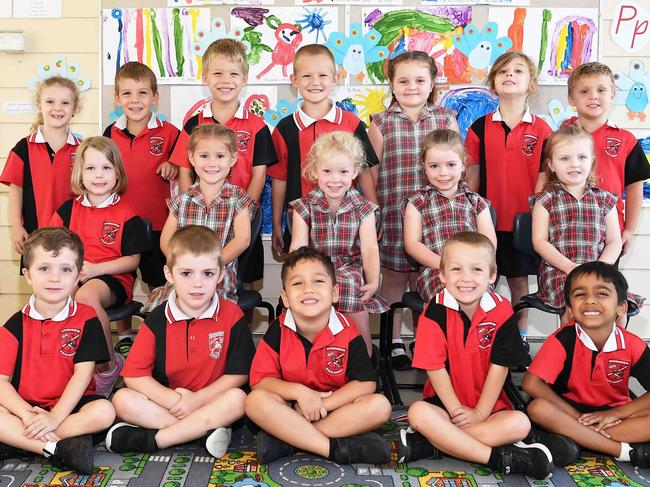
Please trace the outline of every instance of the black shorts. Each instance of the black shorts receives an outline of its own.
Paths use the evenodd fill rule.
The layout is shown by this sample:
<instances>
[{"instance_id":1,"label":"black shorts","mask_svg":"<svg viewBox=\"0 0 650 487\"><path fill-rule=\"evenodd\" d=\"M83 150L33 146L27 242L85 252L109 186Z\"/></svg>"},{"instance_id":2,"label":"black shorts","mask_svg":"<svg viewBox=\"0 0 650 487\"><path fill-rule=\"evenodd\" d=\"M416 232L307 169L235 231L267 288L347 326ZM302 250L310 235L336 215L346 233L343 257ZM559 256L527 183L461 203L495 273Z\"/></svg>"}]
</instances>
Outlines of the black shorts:
<instances>
[{"instance_id":1,"label":"black shorts","mask_svg":"<svg viewBox=\"0 0 650 487\"><path fill-rule=\"evenodd\" d=\"M81 397L77 404L73 409L70 414L73 414L79 412L83 406L97 400L106 399L105 397L100 395L94 394L88 394L90 395L85 395ZM49 410L52 408L43 408Z\"/></svg>"},{"instance_id":2,"label":"black shorts","mask_svg":"<svg viewBox=\"0 0 650 487\"><path fill-rule=\"evenodd\" d=\"M442 409L446 412L451 416L451 415L447 410L440 398L436 395L437 396L429 397L422 400L427 403L438 407Z\"/></svg>"},{"instance_id":3,"label":"black shorts","mask_svg":"<svg viewBox=\"0 0 650 487\"><path fill-rule=\"evenodd\" d=\"M253 248L247 265L245 269L239 270L243 272L243 282L250 283L262 279L264 271L264 252L261 235L251 244Z\"/></svg>"},{"instance_id":4,"label":"black shorts","mask_svg":"<svg viewBox=\"0 0 650 487\"><path fill-rule=\"evenodd\" d=\"M597 407L585 405L571 400L565 397L561 396L562 399L582 414L589 413L611 409L611 406L601 406Z\"/></svg>"},{"instance_id":5,"label":"black shorts","mask_svg":"<svg viewBox=\"0 0 650 487\"><path fill-rule=\"evenodd\" d=\"M109 275L100 275L87 280L83 284L79 285L82 286L88 282L96 279L101 281L105 283L108 287L115 300L112 306L120 306L126 303L127 299L127 293L123 285L115 276Z\"/></svg>"},{"instance_id":6,"label":"black shorts","mask_svg":"<svg viewBox=\"0 0 650 487\"><path fill-rule=\"evenodd\" d=\"M163 269L166 262L166 259L160 248L160 241L161 231L153 231L152 235L151 250L142 253L139 265L139 269L141 273L142 280L153 289L153 288L161 286L165 284L166 280Z\"/></svg>"},{"instance_id":7,"label":"black shorts","mask_svg":"<svg viewBox=\"0 0 650 487\"><path fill-rule=\"evenodd\" d=\"M536 258L526 255L515 250L513 244L513 232L496 231L497 243L496 258L497 262L498 274L505 277L524 277L530 275L537 275L538 271L538 262Z\"/></svg>"}]
</instances>

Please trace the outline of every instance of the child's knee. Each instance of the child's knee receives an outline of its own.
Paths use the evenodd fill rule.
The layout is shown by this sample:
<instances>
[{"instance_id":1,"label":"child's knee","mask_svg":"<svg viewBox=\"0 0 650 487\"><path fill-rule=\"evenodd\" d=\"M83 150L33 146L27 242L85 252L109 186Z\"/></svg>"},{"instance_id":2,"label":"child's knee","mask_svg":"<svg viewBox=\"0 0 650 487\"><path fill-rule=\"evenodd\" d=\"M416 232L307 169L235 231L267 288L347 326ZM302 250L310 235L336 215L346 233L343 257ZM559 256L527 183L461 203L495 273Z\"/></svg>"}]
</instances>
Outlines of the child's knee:
<instances>
[{"instance_id":1,"label":"child's knee","mask_svg":"<svg viewBox=\"0 0 650 487\"><path fill-rule=\"evenodd\" d=\"M419 425L425 422L437 421L438 419L442 419L435 408L430 407L430 405L424 401L416 401L408 408L408 416L409 424L417 430Z\"/></svg>"},{"instance_id":2,"label":"child's knee","mask_svg":"<svg viewBox=\"0 0 650 487\"><path fill-rule=\"evenodd\" d=\"M119 417L130 414L133 410L134 398L134 391L127 388L123 388L116 391L112 399L112 405L115 411Z\"/></svg>"},{"instance_id":3,"label":"child's knee","mask_svg":"<svg viewBox=\"0 0 650 487\"><path fill-rule=\"evenodd\" d=\"M221 398L227 406L230 411L240 411L243 413L247 396L245 392L238 388L233 388L228 390L221 394Z\"/></svg>"},{"instance_id":4,"label":"child's knee","mask_svg":"<svg viewBox=\"0 0 650 487\"><path fill-rule=\"evenodd\" d=\"M526 414L520 411L511 411L509 414L509 420L507 430L511 432L515 436L522 439L526 437L530 431L531 427L531 423L530 420Z\"/></svg>"},{"instance_id":5,"label":"child's knee","mask_svg":"<svg viewBox=\"0 0 650 487\"><path fill-rule=\"evenodd\" d=\"M108 428L114 421L116 416L116 412L111 402L106 399L100 399L102 400L93 401L92 406L93 406L92 411L95 425L100 429Z\"/></svg>"},{"instance_id":6,"label":"child's knee","mask_svg":"<svg viewBox=\"0 0 650 487\"><path fill-rule=\"evenodd\" d=\"M545 399L539 398L534 400L527 406L527 412L530 419L535 422L539 422L557 413L557 408L550 402Z\"/></svg>"},{"instance_id":7,"label":"child's knee","mask_svg":"<svg viewBox=\"0 0 650 487\"><path fill-rule=\"evenodd\" d=\"M368 396L364 404L364 408L367 409L369 415L371 415L379 421L385 422L389 420L392 412L391 404L385 396L381 394L376 393Z\"/></svg>"},{"instance_id":8,"label":"child's knee","mask_svg":"<svg viewBox=\"0 0 650 487\"><path fill-rule=\"evenodd\" d=\"M246 398L244 408L246 416L255 416L268 409L272 403L276 403L276 395L264 390L257 389L250 392Z\"/></svg>"}]
</instances>

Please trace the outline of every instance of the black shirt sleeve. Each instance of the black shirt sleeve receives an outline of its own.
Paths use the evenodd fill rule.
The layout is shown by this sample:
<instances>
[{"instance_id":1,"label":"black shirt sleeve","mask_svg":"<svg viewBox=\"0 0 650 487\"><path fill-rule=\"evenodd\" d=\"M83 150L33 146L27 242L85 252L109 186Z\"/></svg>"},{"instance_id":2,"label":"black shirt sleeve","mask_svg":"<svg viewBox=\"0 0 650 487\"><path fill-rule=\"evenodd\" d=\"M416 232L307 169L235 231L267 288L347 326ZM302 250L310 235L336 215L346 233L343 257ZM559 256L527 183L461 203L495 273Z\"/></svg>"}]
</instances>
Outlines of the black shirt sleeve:
<instances>
[{"instance_id":1,"label":"black shirt sleeve","mask_svg":"<svg viewBox=\"0 0 650 487\"><path fill-rule=\"evenodd\" d=\"M103 136L109 138L111 138L112 130L112 128L114 124L111 124L107 126L103 133Z\"/></svg>"},{"instance_id":2,"label":"black shirt sleeve","mask_svg":"<svg viewBox=\"0 0 650 487\"><path fill-rule=\"evenodd\" d=\"M245 317L241 317L230 329L229 344L224 374L229 374L248 375L253 357L255 353L255 348L250 330Z\"/></svg>"},{"instance_id":3,"label":"black shirt sleeve","mask_svg":"<svg viewBox=\"0 0 650 487\"><path fill-rule=\"evenodd\" d=\"M92 317L85 323L80 341L74 357L74 364L91 361L98 363L109 362L110 356L102 329L101 323L97 317Z\"/></svg>"},{"instance_id":4,"label":"black shirt sleeve","mask_svg":"<svg viewBox=\"0 0 650 487\"><path fill-rule=\"evenodd\" d=\"M630 372L632 376L636 378L646 391L650 391L650 349L646 346L645 350L640 358L633 366Z\"/></svg>"},{"instance_id":5,"label":"black shirt sleeve","mask_svg":"<svg viewBox=\"0 0 650 487\"><path fill-rule=\"evenodd\" d=\"M376 381L376 373L373 367L364 341L362 337L358 335L349 343L348 350L348 359L346 373L347 377L351 380L366 381Z\"/></svg>"},{"instance_id":6,"label":"black shirt sleeve","mask_svg":"<svg viewBox=\"0 0 650 487\"><path fill-rule=\"evenodd\" d=\"M268 126L264 125L257 133L255 137L252 166L268 165L272 165L278 162L278 159L272 139L271 133Z\"/></svg>"},{"instance_id":7,"label":"black shirt sleeve","mask_svg":"<svg viewBox=\"0 0 650 487\"><path fill-rule=\"evenodd\" d=\"M650 164L638 140L626 159L625 166L625 185L627 186L636 182L643 181L650 178Z\"/></svg>"},{"instance_id":8,"label":"black shirt sleeve","mask_svg":"<svg viewBox=\"0 0 650 487\"><path fill-rule=\"evenodd\" d=\"M527 367L531 362L530 356L526 352L519 332L515 315L512 315L497 331L493 342L491 355L490 357L491 363L502 366L509 367L522 365Z\"/></svg>"},{"instance_id":9,"label":"black shirt sleeve","mask_svg":"<svg viewBox=\"0 0 650 487\"><path fill-rule=\"evenodd\" d=\"M366 130L364 124L360 120L353 134L358 137L361 142L363 146L366 157L366 166L371 167L379 164L379 160L370 141Z\"/></svg>"},{"instance_id":10,"label":"black shirt sleeve","mask_svg":"<svg viewBox=\"0 0 650 487\"><path fill-rule=\"evenodd\" d=\"M278 355L280 352L281 332L279 319L275 319L269 326L263 338L263 339Z\"/></svg>"},{"instance_id":11,"label":"black shirt sleeve","mask_svg":"<svg viewBox=\"0 0 650 487\"><path fill-rule=\"evenodd\" d=\"M123 231L121 245L121 252L123 256L128 256L142 253L150 250L151 244L147 236L144 222L138 216L134 216L125 222Z\"/></svg>"}]
</instances>

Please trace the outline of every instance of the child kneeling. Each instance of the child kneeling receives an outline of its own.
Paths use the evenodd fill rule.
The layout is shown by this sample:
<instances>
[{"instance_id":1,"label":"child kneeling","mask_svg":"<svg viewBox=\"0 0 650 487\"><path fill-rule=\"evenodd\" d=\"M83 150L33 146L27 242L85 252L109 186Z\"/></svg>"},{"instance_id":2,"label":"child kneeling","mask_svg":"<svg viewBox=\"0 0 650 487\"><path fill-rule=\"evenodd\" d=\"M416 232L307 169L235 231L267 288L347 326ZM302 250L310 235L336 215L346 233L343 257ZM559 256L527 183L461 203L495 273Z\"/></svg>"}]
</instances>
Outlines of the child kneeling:
<instances>
[{"instance_id":1,"label":"child kneeling","mask_svg":"<svg viewBox=\"0 0 650 487\"><path fill-rule=\"evenodd\" d=\"M135 340L122 372L126 386L115 394L113 401L118 417L126 421L112 426L106 437L107 449L114 452L151 452L204 437L206 450L217 459L227 451L231 436L229 425L243 417L245 394L241 387L246 384L254 349L252 337L241 310L233 302L217 297L217 286L224 274L221 245L215 232L203 226L189 225L178 230L169 241L169 256L164 270L167 280L173 283L175 291L145 319Z\"/></svg>"},{"instance_id":2,"label":"child kneeling","mask_svg":"<svg viewBox=\"0 0 650 487\"><path fill-rule=\"evenodd\" d=\"M257 436L257 459L259 463L267 463L292 454L295 448L314 453L340 464L361 463L383 464L390 460L390 446L377 433L368 433L382 425L390 418L391 406L385 397L376 393L376 377L363 339L352 322L334 310L332 304L338 301L338 287L332 262L328 256L312 248L302 247L289 255L282 268L282 299L287 311L271 324L259 346L251 367L251 392L246 400L246 414L261 430Z\"/></svg>"}]
</instances>

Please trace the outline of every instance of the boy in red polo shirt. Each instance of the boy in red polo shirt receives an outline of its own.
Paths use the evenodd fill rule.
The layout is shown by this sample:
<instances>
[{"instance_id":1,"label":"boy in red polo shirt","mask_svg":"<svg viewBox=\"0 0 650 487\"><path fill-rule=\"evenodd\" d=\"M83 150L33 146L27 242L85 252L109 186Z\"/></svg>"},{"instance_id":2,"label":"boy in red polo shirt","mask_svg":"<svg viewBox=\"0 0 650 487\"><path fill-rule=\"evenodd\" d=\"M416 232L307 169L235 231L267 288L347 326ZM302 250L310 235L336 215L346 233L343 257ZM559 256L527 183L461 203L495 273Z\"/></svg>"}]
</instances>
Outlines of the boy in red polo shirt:
<instances>
[{"instance_id":1,"label":"boy in red polo shirt","mask_svg":"<svg viewBox=\"0 0 650 487\"><path fill-rule=\"evenodd\" d=\"M261 429L257 435L257 463L268 463L293 453L294 447L317 454L340 464L362 463L383 464L390 459L390 446L378 434L369 432L383 425L390 418L391 408L385 396L375 393L376 377L362 337L348 319L334 310L332 304L339 300L333 263L328 256L312 248L303 247L290 254L281 271L282 285L281 296L287 311L271 324L259 346L251 367L250 382L253 390L246 400L246 415Z\"/></svg>"},{"instance_id":2,"label":"boy in red polo shirt","mask_svg":"<svg viewBox=\"0 0 650 487\"><path fill-rule=\"evenodd\" d=\"M641 338L616 325L617 318L626 314L627 281L614 266L601 262L589 262L576 267L567 277L564 290L566 303L575 321L562 327L547 339L533 361L523 382L523 388L533 399L527 410L532 421L549 431L565 435L582 447L609 455L621 461L629 461L637 467L650 468L650 394L646 393L634 399L629 396L629 379L634 376L646 390L650 389L650 350ZM568 465L577 458L579 449L573 446L573 458L565 453Z\"/></svg>"},{"instance_id":3,"label":"boy in red polo shirt","mask_svg":"<svg viewBox=\"0 0 650 487\"><path fill-rule=\"evenodd\" d=\"M24 275L34 292L26 306L11 317L0 331L0 453L0 457L13 456L21 449L44 456L65 468L70 468L87 475L94 470L91 434L108 428L115 418L115 412L109 401L95 394L93 375L96 362L107 362L109 355L101 325L92 307L76 303L71 296L76 285L83 262L83 246L78 236L65 228L44 227L33 232L24 243Z\"/></svg>"},{"instance_id":4,"label":"boy in red polo shirt","mask_svg":"<svg viewBox=\"0 0 650 487\"><path fill-rule=\"evenodd\" d=\"M118 416L125 421L112 427L106 437L107 449L114 452L152 452L204 437L206 449L216 458L225 455L232 433L228 426L243 417L245 394L240 388L246 384L254 349L252 337L242 312L233 302L218 298L216 292L217 284L223 276L224 268L221 261L221 246L215 233L204 226L190 225L178 230L169 241L169 257L164 273L175 289L167 301L153 310L143 323L122 371L126 387L115 394L112 400Z\"/></svg>"}]
</instances>

